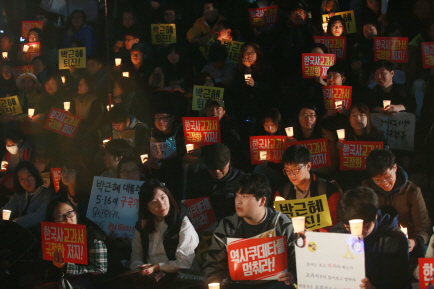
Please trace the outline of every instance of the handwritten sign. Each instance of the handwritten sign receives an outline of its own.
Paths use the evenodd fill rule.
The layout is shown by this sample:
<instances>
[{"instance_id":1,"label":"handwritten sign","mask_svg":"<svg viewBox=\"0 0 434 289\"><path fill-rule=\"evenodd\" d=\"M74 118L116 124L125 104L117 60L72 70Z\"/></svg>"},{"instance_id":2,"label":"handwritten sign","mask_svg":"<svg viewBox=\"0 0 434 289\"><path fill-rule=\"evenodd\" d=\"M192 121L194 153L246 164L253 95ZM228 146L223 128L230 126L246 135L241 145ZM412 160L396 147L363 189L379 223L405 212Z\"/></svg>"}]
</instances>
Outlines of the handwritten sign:
<instances>
[{"instance_id":1,"label":"handwritten sign","mask_svg":"<svg viewBox=\"0 0 434 289\"><path fill-rule=\"evenodd\" d=\"M155 142L151 141L150 146L150 150L151 158L156 159L160 161L171 157L175 155L176 155L176 142L174 138L170 138L163 142ZM159 163L160 167L161 163Z\"/></svg>"},{"instance_id":2,"label":"handwritten sign","mask_svg":"<svg viewBox=\"0 0 434 289\"><path fill-rule=\"evenodd\" d=\"M287 272L287 249L286 236L281 236L277 237L261 238L239 239L228 243L227 247L229 271L232 280L277 280L279 275Z\"/></svg>"},{"instance_id":3,"label":"handwritten sign","mask_svg":"<svg viewBox=\"0 0 434 289\"><path fill-rule=\"evenodd\" d=\"M346 86L332 85L330 86L323 86L322 88L323 98L326 111L327 110L331 109L336 108L336 101L342 101L342 105L344 105L347 110L348 110L351 105L352 95L352 87L350 86Z\"/></svg>"},{"instance_id":4,"label":"handwritten sign","mask_svg":"<svg viewBox=\"0 0 434 289\"><path fill-rule=\"evenodd\" d=\"M81 122L81 118L63 110L56 108L52 107L44 126L44 130L45 129L58 133L71 138L74 138L79 126L80 122Z\"/></svg>"},{"instance_id":5,"label":"handwritten sign","mask_svg":"<svg viewBox=\"0 0 434 289\"><path fill-rule=\"evenodd\" d=\"M176 24L151 24L152 42L152 44L168 44L177 43L176 40Z\"/></svg>"},{"instance_id":6,"label":"handwritten sign","mask_svg":"<svg viewBox=\"0 0 434 289\"><path fill-rule=\"evenodd\" d=\"M375 61L382 59L387 60L398 63L408 63L408 37L374 37L374 47Z\"/></svg>"},{"instance_id":7,"label":"handwritten sign","mask_svg":"<svg viewBox=\"0 0 434 289\"><path fill-rule=\"evenodd\" d=\"M340 171L351 170L366 170L366 159L371 151L375 149L383 149L383 142L358 141L343 141L343 147L340 151Z\"/></svg>"},{"instance_id":8,"label":"handwritten sign","mask_svg":"<svg viewBox=\"0 0 434 289\"><path fill-rule=\"evenodd\" d=\"M126 234L132 239L135 229L135 225L137 221L138 215L139 197L138 193L144 181L140 181L112 178L98 177L94 177L88 208L86 216L95 223L108 234L114 230L118 237Z\"/></svg>"},{"instance_id":9,"label":"handwritten sign","mask_svg":"<svg viewBox=\"0 0 434 289\"><path fill-rule=\"evenodd\" d=\"M33 58L39 56L41 56L41 49L40 42L33 42L31 43L21 44L21 51L23 51L24 44L25 46L26 44L29 48L28 51L24 54L23 59L26 63L30 63Z\"/></svg>"},{"instance_id":10,"label":"handwritten sign","mask_svg":"<svg viewBox=\"0 0 434 289\"><path fill-rule=\"evenodd\" d=\"M15 95L16 96L4 97L0 98L0 112L3 114L18 115L23 113L22 108L17 96Z\"/></svg>"},{"instance_id":11,"label":"handwritten sign","mask_svg":"<svg viewBox=\"0 0 434 289\"><path fill-rule=\"evenodd\" d=\"M365 259L363 243L359 247L358 239L350 234L346 234L313 232L308 231L306 234L306 245L302 248L295 246L297 273L298 288L302 289L311 288L359 288L361 280L365 278ZM357 251L352 248L358 249Z\"/></svg>"},{"instance_id":12,"label":"handwritten sign","mask_svg":"<svg viewBox=\"0 0 434 289\"><path fill-rule=\"evenodd\" d=\"M195 85L193 89L192 111L193 110L198 111L204 108L205 108L206 102L209 98L218 98L223 99L224 93L224 88L215 87L201 86Z\"/></svg>"},{"instance_id":13,"label":"handwritten sign","mask_svg":"<svg viewBox=\"0 0 434 289\"><path fill-rule=\"evenodd\" d=\"M63 260L67 263L72 263L88 265L86 225L66 224L47 222L41 222L42 247L43 255L43 259L51 261L53 260L53 253L61 249Z\"/></svg>"},{"instance_id":14,"label":"handwritten sign","mask_svg":"<svg viewBox=\"0 0 434 289\"><path fill-rule=\"evenodd\" d=\"M60 187L61 169L62 168L51 168L51 171L53 183L55 190L56 194L59 191Z\"/></svg>"},{"instance_id":15,"label":"handwritten sign","mask_svg":"<svg viewBox=\"0 0 434 289\"><path fill-rule=\"evenodd\" d=\"M238 57L239 55L240 49L244 42L235 41L231 40L223 39L221 42L222 45L226 46L226 48L228 52L228 59L229 59L235 63L238 63L239 61Z\"/></svg>"},{"instance_id":16,"label":"handwritten sign","mask_svg":"<svg viewBox=\"0 0 434 289\"><path fill-rule=\"evenodd\" d=\"M267 151L267 160L274 163L280 163L285 149L285 142L286 136L250 136L250 146L251 164L261 164L260 153L262 151Z\"/></svg>"},{"instance_id":17,"label":"handwritten sign","mask_svg":"<svg viewBox=\"0 0 434 289\"><path fill-rule=\"evenodd\" d=\"M302 68L303 78L314 78L319 75L321 78L326 78L329 67L335 65L336 56L333 54L308 53L307 53L302 53Z\"/></svg>"},{"instance_id":18,"label":"handwritten sign","mask_svg":"<svg viewBox=\"0 0 434 289\"><path fill-rule=\"evenodd\" d=\"M185 140L185 144L193 144L208 145L214 143L221 143L220 128L220 123L218 117L182 117L184 133Z\"/></svg>"},{"instance_id":19,"label":"handwritten sign","mask_svg":"<svg viewBox=\"0 0 434 289\"><path fill-rule=\"evenodd\" d=\"M423 43L422 44L422 54L423 68L425 69L434 67L434 42L425 42Z\"/></svg>"},{"instance_id":20,"label":"handwritten sign","mask_svg":"<svg viewBox=\"0 0 434 289\"><path fill-rule=\"evenodd\" d=\"M184 205L188 207L190 221L198 233L204 231L213 225L217 223L217 220L209 198L208 196L203 198L189 199L183 201Z\"/></svg>"},{"instance_id":21,"label":"handwritten sign","mask_svg":"<svg viewBox=\"0 0 434 289\"><path fill-rule=\"evenodd\" d=\"M28 65L24 66L19 66L11 67L13 78L14 76L14 80L15 79L19 78L17 77L24 73L30 73L35 74L34 68L33 65Z\"/></svg>"},{"instance_id":22,"label":"handwritten sign","mask_svg":"<svg viewBox=\"0 0 434 289\"><path fill-rule=\"evenodd\" d=\"M249 17L249 26L252 27L264 26L277 23L279 19L278 14L278 5L273 5L275 6L271 6L260 8L250 8L248 9Z\"/></svg>"},{"instance_id":23,"label":"handwritten sign","mask_svg":"<svg viewBox=\"0 0 434 289\"><path fill-rule=\"evenodd\" d=\"M281 201L275 201L274 203L276 210L289 216L289 217L306 216L306 229L311 230L315 230L321 228L327 227L332 225L332 221L328 204L327 197L324 193L323 195L315 197L310 198L300 199Z\"/></svg>"},{"instance_id":24,"label":"handwritten sign","mask_svg":"<svg viewBox=\"0 0 434 289\"><path fill-rule=\"evenodd\" d=\"M420 258L418 259L419 269L419 288L423 289L426 288L432 288L434 276L434 258Z\"/></svg>"},{"instance_id":25,"label":"handwritten sign","mask_svg":"<svg viewBox=\"0 0 434 289\"><path fill-rule=\"evenodd\" d=\"M340 15L343 18L347 33L348 34L356 33L357 32L356 23L353 10L349 11L347 11L335 13L326 14L322 15L323 21L323 23L328 23L331 17Z\"/></svg>"},{"instance_id":26,"label":"handwritten sign","mask_svg":"<svg viewBox=\"0 0 434 289\"><path fill-rule=\"evenodd\" d=\"M298 145L306 147L310 152L311 156L312 168L318 168L332 165L331 164L331 161L329 149L328 145L328 141L325 137L321 139L317 139L304 141L300 141L288 143L285 144L285 149L293 145Z\"/></svg>"},{"instance_id":27,"label":"handwritten sign","mask_svg":"<svg viewBox=\"0 0 434 289\"><path fill-rule=\"evenodd\" d=\"M25 39L28 39L28 34L30 29L36 27L42 30L43 30L44 21L22 21L21 33L21 37Z\"/></svg>"},{"instance_id":28,"label":"handwritten sign","mask_svg":"<svg viewBox=\"0 0 434 289\"><path fill-rule=\"evenodd\" d=\"M84 47L75 47L77 48L73 48L59 49L59 70L68 69L72 66L72 67L79 68L86 68L86 48Z\"/></svg>"},{"instance_id":29,"label":"handwritten sign","mask_svg":"<svg viewBox=\"0 0 434 289\"><path fill-rule=\"evenodd\" d=\"M325 45L328 49L331 54L335 54L337 60L346 60L346 37L323 36L314 36L314 42L317 43L321 43Z\"/></svg>"}]
</instances>

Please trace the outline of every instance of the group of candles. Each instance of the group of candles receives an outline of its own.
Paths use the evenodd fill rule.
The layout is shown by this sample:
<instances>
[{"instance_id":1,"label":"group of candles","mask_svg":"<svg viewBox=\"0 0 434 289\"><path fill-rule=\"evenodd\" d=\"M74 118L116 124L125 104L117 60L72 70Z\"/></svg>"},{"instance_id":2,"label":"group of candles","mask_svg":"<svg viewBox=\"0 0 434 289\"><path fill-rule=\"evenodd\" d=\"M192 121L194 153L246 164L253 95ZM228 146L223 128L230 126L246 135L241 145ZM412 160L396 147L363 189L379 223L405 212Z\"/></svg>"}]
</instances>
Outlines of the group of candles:
<instances>
[{"instance_id":1,"label":"group of candles","mask_svg":"<svg viewBox=\"0 0 434 289\"><path fill-rule=\"evenodd\" d=\"M115 58L115 66L120 66L122 61L122 59L120 58ZM127 77L128 79L129 75L129 72L122 72L122 76L125 77Z\"/></svg>"},{"instance_id":2,"label":"group of candles","mask_svg":"<svg viewBox=\"0 0 434 289\"><path fill-rule=\"evenodd\" d=\"M33 117L35 110L34 108L28 108L28 115L30 118ZM64 109L65 111L69 111L70 107L70 102L64 102Z\"/></svg>"}]
</instances>

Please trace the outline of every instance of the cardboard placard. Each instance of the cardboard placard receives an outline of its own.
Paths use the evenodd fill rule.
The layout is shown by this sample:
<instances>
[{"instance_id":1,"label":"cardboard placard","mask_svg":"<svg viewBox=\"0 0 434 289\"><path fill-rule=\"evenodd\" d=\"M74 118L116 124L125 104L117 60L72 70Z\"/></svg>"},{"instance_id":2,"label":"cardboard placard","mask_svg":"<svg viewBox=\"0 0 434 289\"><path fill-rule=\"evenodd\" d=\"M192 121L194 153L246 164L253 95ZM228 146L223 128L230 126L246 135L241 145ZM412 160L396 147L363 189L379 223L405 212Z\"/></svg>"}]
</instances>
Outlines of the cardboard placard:
<instances>
[{"instance_id":1,"label":"cardboard placard","mask_svg":"<svg viewBox=\"0 0 434 289\"><path fill-rule=\"evenodd\" d=\"M422 55L423 67L424 69L429 68L433 68L434 66L434 42L425 42L423 43L422 44Z\"/></svg>"},{"instance_id":2,"label":"cardboard placard","mask_svg":"<svg viewBox=\"0 0 434 289\"><path fill-rule=\"evenodd\" d=\"M302 53L302 68L303 78L307 79L312 78L316 78L314 77L319 76L322 78L326 78L328 69L336 63L336 56L333 54L308 53L307 53Z\"/></svg>"},{"instance_id":3,"label":"cardboard placard","mask_svg":"<svg viewBox=\"0 0 434 289\"><path fill-rule=\"evenodd\" d=\"M317 43L321 43L325 45L329 50L329 53L334 54L336 55L336 59L339 60L346 60L347 56L346 55L346 37L323 36L314 36L314 42Z\"/></svg>"},{"instance_id":4,"label":"cardboard placard","mask_svg":"<svg viewBox=\"0 0 434 289\"><path fill-rule=\"evenodd\" d=\"M176 36L176 24L151 24L152 44L168 44L177 43Z\"/></svg>"},{"instance_id":5,"label":"cardboard placard","mask_svg":"<svg viewBox=\"0 0 434 289\"><path fill-rule=\"evenodd\" d=\"M250 8L248 9L249 17L249 26L252 27L264 26L272 24L278 23L279 18L278 13L278 5L273 5L275 6L271 6L260 8Z\"/></svg>"},{"instance_id":6,"label":"cardboard placard","mask_svg":"<svg viewBox=\"0 0 434 289\"><path fill-rule=\"evenodd\" d=\"M216 41L212 36L207 42L205 46L200 46L199 49L205 58L208 59L209 54L209 50L210 48Z\"/></svg>"},{"instance_id":7,"label":"cardboard placard","mask_svg":"<svg viewBox=\"0 0 434 289\"><path fill-rule=\"evenodd\" d=\"M30 46L27 52L25 54L23 58L23 61L27 63L30 63L33 58L39 56L41 56L41 49L40 42L33 42L31 43L21 44L21 51L23 51L24 45Z\"/></svg>"},{"instance_id":8,"label":"cardboard placard","mask_svg":"<svg viewBox=\"0 0 434 289\"><path fill-rule=\"evenodd\" d=\"M182 119L185 139L185 144L192 144L200 146L208 145L214 143L221 143L220 126L219 117L183 117Z\"/></svg>"},{"instance_id":9,"label":"cardboard placard","mask_svg":"<svg viewBox=\"0 0 434 289\"><path fill-rule=\"evenodd\" d=\"M351 11L347 11L335 13L326 14L322 15L323 23L328 23L331 17L340 15L343 19L345 23L347 34L350 34L358 32L357 31L356 23L353 10L349 10Z\"/></svg>"},{"instance_id":10,"label":"cardboard placard","mask_svg":"<svg viewBox=\"0 0 434 289\"><path fill-rule=\"evenodd\" d=\"M42 249L43 255L43 259L51 261L53 260L53 253L56 251L61 250L63 259L65 263L88 264L87 247L87 243L86 226L84 225L67 224L47 222L41 222Z\"/></svg>"},{"instance_id":11,"label":"cardboard placard","mask_svg":"<svg viewBox=\"0 0 434 289\"><path fill-rule=\"evenodd\" d=\"M226 57L235 63L239 63L239 58L238 58L241 46L245 43L243 42L236 41L224 39L221 42L222 45L226 46L228 53L228 57Z\"/></svg>"},{"instance_id":12,"label":"cardboard placard","mask_svg":"<svg viewBox=\"0 0 434 289\"><path fill-rule=\"evenodd\" d=\"M300 216L306 216L305 226L307 230L315 230L321 228L327 227L332 225L332 222L327 199L327 196L324 194L320 196L302 199L289 200L283 201L274 201L275 208L276 210L289 216L290 218Z\"/></svg>"},{"instance_id":13,"label":"cardboard placard","mask_svg":"<svg viewBox=\"0 0 434 289\"><path fill-rule=\"evenodd\" d=\"M17 115L21 114L23 113L22 108L17 96L15 95L16 96L4 97L0 98L0 113L4 114Z\"/></svg>"},{"instance_id":14,"label":"cardboard placard","mask_svg":"<svg viewBox=\"0 0 434 289\"><path fill-rule=\"evenodd\" d=\"M224 95L224 88L215 87L201 86L195 85L193 89L193 91L192 110L199 111L204 108L205 108L206 102L209 98L218 98L223 99Z\"/></svg>"},{"instance_id":15,"label":"cardboard placard","mask_svg":"<svg viewBox=\"0 0 434 289\"><path fill-rule=\"evenodd\" d=\"M53 183L55 190L56 194L59 191L60 187L61 169L62 168L51 168L51 172Z\"/></svg>"},{"instance_id":16,"label":"cardboard placard","mask_svg":"<svg viewBox=\"0 0 434 289\"><path fill-rule=\"evenodd\" d=\"M11 67L13 77L15 78L13 79L17 79L21 74L26 73L31 73L35 75L35 73L33 65L27 65L25 66L19 66Z\"/></svg>"},{"instance_id":17,"label":"cardboard placard","mask_svg":"<svg viewBox=\"0 0 434 289\"><path fill-rule=\"evenodd\" d=\"M250 136L250 146L251 164L261 164L260 155L260 151L267 151L267 160L274 163L280 163L285 149L285 142L286 136Z\"/></svg>"},{"instance_id":18,"label":"cardboard placard","mask_svg":"<svg viewBox=\"0 0 434 289\"><path fill-rule=\"evenodd\" d=\"M184 205L188 208L189 212L189 217L190 221L198 233L206 230L210 227L217 223L217 220L211 203L209 197L205 197L203 198L189 199L183 201Z\"/></svg>"},{"instance_id":19,"label":"cardboard placard","mask_svg":"<svg viewBox=\"0 0 434 289\"><path fill-rule=\"evenodd\" d=\"M336 101L342 101L342 103L345 107L348 110L351 105L352 95L352 86L349 86L332 85L328 86L323 86L322 89L323 96L325 109L327 110L336 108Z\"/></svg>"},{"instance_id":20,"label":"cardboard placard","mask_svg":"<svg viewBox=\"0 0 434 289\"><path fill-rule=\"evenodd\" d=\"M340 171L353 170L366 170L366 159L371 151L375 149L383 149L384 145L383 142L373 141L343 141L343 147L340 151Z\"/></svg>"},{"instance_id":21,"label":"cardboard placard","mask_svg":"<svg viewBox=\"0 0 434 289\"><path fill-rule=\"evenodd\" d=\"M419 287L420 289L433 288L434 282L433 283L434 275L434 258L420 258L418 259L419 269Z\"/></svg>"},{"instance_id":22,"label":"cardboard placard","mask_svg":"<svg viewBox=\"0 0 434 289\"><path fill-rule=\"evenodd\" d=\"M44 128L45 129L52 131L71 138L74 138L79 126L81 119L77 116L63 110L56 108L52 107L45 123Z\"/></svg>"},{"instance_id":23,"label":"cardboard placard","mask_svg":"<svg viewBox=\"0 0 434 289\"><path fill-rule=\"evenodd\" d=\"M382 59L387 60L398 63L408 63L408 37L374 37L374 47L375 61Z\"/></svg>"},{"instance_id":24,"label":"cardboard placard","mask_svg":"<svg viewBox=\"0 0 434 289\"><path fill-rule=\"evenodd\" d=\"M72 67L79 68L86 68L86 48L84 47L78 47L74 48L58 49L59 59L59 70L68 69L72 66Z\"/></svg>"},{"instance_id":25,"label":"cardboard placard","mask_svg":"<svg viewBox=\"0 0 434 289\"><path fill-rule=\"evenodd\" d=\"M36 27L42 30L43 30L44 21L22 21L21 33L21 37L25 39L28 39L28 34L30 29Z\"/></svg>"},{"instance_id":26,"label":"cardboard placard","mask_svg":"<svg viewBox=\"0 0 434 289\"><path fill-rule=\"evenodd\" d=\"M311 156L312 168L318 168L327 166L331 166L331 162L330 153L328 145L328 141L325 137L321 139L317 139L304 141L291 142L285 144L285 149L293 145L298 145L306 147L310 152Z\"/></svg>"},{"instance_id":27,"label":"cardboard placard","mask_svg":"<svg viewBox=\"0 0 434 289\"><path fill-rule=\"evenodd\" d=\"M140 188L144 182L140 181L114 178L94 177L87 213L85 216L94 222L103 230L108 234L113 230L118 237L127 234L131 240L135 231L135 226L138 217L139 193Z\"/></svg>"}]
</instances>

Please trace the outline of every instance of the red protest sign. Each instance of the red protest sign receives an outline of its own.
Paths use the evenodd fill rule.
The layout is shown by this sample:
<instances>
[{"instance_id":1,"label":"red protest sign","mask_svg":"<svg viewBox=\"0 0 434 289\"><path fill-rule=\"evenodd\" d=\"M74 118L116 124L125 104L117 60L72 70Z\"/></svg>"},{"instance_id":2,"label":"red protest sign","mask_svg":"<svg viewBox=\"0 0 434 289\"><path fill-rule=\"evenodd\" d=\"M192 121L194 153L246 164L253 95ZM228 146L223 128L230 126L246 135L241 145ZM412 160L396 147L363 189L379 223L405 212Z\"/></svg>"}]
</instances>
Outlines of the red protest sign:
<instances>
[{"instance_id":1,"label":"red protest sign","mask_svg":"<svg viewBox=\"0 0 434 289\"><path fill-rule=\"evenodd\" d=\"M279 18L278 15L278 5L274 5L274 6L265 7L261 8L249 8L249 23L250 27L255 27L268 25L272 24L277 23Z\"/></svg>"},{"instance_id":2,"label":"red protest sign","mask_svg":"<svg viewBox=\"0 0 434 289\"><path fill-rule=\"evenodd\" d=\"M387 60L398 63L408 63L408 37L374 37L374 49L375 61L382 59Z\"/></svg>"},{"instance_id":3,"label":"red protest sign","mask_svg":"<svg viewBox=\"0 0 434 289\"><path fill-rule=\"evenodd\" d=\"M41 56L41 51L40 42L33 42L31 43L21 44L21 50L23 51L24 47L27 46L28 48L27 52L25 52L24 58L23 60L28 63L35 57L37 56Z\"/></svg>"},{"instance_id":4,"label":"red protest sign","mask_svg":"<svg viewBox=\"0 0 434 289\"><path fill-rule=\"evenodd\" d=\"M219 143L221 142L219 117L182 117L183 124L184 134L186 144L192 144L199 146L208 145L214 143Z\"/></svg>"},{"instance_id":5,"label":"red protest sign","mask_svg":"<svg viewBox=\"0 0 434 289\"><path fill-rule=\"evenodd\" d=\"M314 42L317 43L322 43L328 48L330 53L336 55L336 59L339 60L346 60L346 37L323 36L314 36Z\"/></svg>"},{"instance_id":6,"label":"red protest sign","mask_svg":"<svg viewBox=\"0 0 434 289\"><path fill-rule=\"evenodd\" d=\"M210 202L209 196L202 198L190 199L183 201L184 205L189 209L189 217L192 224L197 232L203 232L217 222L214 211Z\"/></svg>"},{"instance_id":7,"label":"red protest sign","mask_svg":"<svg viewBox=\"0 0 434 289\"><path fill-rule=\"evenodd\" d=\"M340 170L344 171L347 170L366 170L366 159L370 152L375 149L383 149L383 142L365 141L343 141L343 148L340 149Z\"/></svg>"},{"instance_id":8,"label":"red protest sign","mask_svg":"<svg viewBox=\"0 0 434 289\"><path fill-rule=\"evenodd\" d=\"M331 161L329 149L328 145L328 141L325 137L321 139L317 139L305 141L300 141L288 143L286 144L285 149L293 145L298 145L306 147L310 152L311 156L312 168L318 168L332 165L331 164Z\"/></svg>"},{"instance_id":9,"label":"red protest sign","mask_svg":"<svg viewBox=\"0 0 434 289\"><path fill-rule=\"evenodd\" d=\"M43 30L44 21L22 21L21 36L21 37L26 39L28 38L28 34L30 29L36 27L42 30Z\"/></svg>"},{"instance_id":10,"label":"red protest sign","mask_svg":"<svg viewBox=\"0 0 434 289\"><path fill-rule=\"evenodd\" d=\"M302 68L303 78L314 78L319 75L322 78L326 78L327 72L330 66L334 65L336 61L336 56L333 54L308 53L307 53L302 53Z\"/></svg>"},{"instance_id":11,"label":"red protest sign","mask_svg":"<svg viewBox=\"0 0 434 289\"><path fill-rule=\"evenodd\" d=\"M63 110L56 108L52 107L45 124L44 129L50 130L57 133L64 135L73 139L79 127L80 121L81 123L81 118Z\"/></svg>"},{"instance_id":12,"label":"red protest sign","mask_svg":"<svg viewBox=\"0 0 434 289\"><path fill-rule=\"evenodd\" d=\"M43 255L43 259L46 260L52 261L54 252L60 249L64 260L64 262L88 265L87 250L86 226L84 225L67 224L46 222L41 222L42 247Z\"/></svg>"},{"instance_id":13,"label":"red protest sign","mask_svg":"<svg viewBox=\"0 0 434 289\"><path fill-rule=\"evenodd\" d=\"M434 273L434 258L420 258L418 259L419 269L419 288L422 289L430 288L429 286L431 283L431 287L434 283L433 281Z\"/></svg>"},{"instance_id":14,"label":"red protest sign","mask_svg":"<svg viewBox=\"0 0 434 289\"><path fill-rule=\"evenodd\" d=\"M55 190L56 194L59 190L60 186L61 168L51 168L51 171L53 183Z\"/></svg>"},{"instance_id":15,"label":"red protest sign","mask_svg":"<svg viewBox=\"0 0 434 289\"><path fill-rule=\"evenodd\" d=\"M227 245L228 257L228 262L230 274L232 280L277 280L277 276L287 271L286 236L279 236L281 237L260 238L242 239L234 241Z\"/></svg>"},{"instance_id":16,"label":"red protest sign","mask_svg":"<svg viewBox=\"0 0 434 289\"><path fill-rule=\"evenodd\" d=\"M17 77L24 73L30 73L35 74L35 73L33 65L27 65L25 66L19 66L11 67L12 71L12 74L14 78L15 79L19 78Z\"/></svg>"},{"instance_id":17,"label":"red protest sign","mask_svg":"<svg viewBox=\"0 0 434 289\"><path fill-rule=\"evenodd\" d=\"M262 160L267 160L274 163L280 163L285 149L285 136L251 136L250 139L250 146L251 164L261 164L261 152L263 152Z\"/></svg>"},{"instance_id":18,"label":"red protest sign","mask_svg":"<svg viewBox=\"0 0 434 289\"><path fill-rule=\"evenodd\" d=\"M434 67L434 42L425 42L421 44L422 48L422 54L423 68L430 68Z\"/></svg>"},{"instance_id":19,"label":"red protest sign","mask_svg":"<svg viewBox=\"0 0 434 289\"><path fill-rule=\"evenodd\" d=\"M336 108L336 102L337 102L341 101L343 106L348 110L351 105L352 95L352 87L350 86L330 85L332 86L323 86L322 88L323 98L326 111L327 110L334 108Z\"/></svg>"}]
</instances>

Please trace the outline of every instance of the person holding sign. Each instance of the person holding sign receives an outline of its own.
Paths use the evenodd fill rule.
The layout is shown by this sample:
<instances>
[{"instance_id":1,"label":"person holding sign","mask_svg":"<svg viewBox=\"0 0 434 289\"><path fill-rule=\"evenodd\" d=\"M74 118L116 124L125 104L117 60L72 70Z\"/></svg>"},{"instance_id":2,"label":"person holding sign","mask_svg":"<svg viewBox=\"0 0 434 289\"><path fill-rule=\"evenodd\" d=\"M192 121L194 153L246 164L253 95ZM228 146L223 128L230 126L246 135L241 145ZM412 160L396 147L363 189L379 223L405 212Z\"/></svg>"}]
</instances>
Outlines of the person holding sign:
<instances>
[{"instance_id":1,"label":"person holding sign","mask_svg":"<svg viewBox=\"0 0 434 289\"><path fill-rule=\"evenodd\" d=\"M357 187L348 191L343 195L338 204L338 213L341 222L334 227L330 232L337 233L349 233L351 220L359 219L363 220L363 227L359 238L363 240L363 246L365 253L365 264L366 278L361 280L360 288L371 289L387 289L391 288L402 289L406 289L411 288L408 271L409 267L408 259L407 240L405 236L398 227L398 220L397 216L388 214L385 209L380 209L380 203L376 194L370 188Z\"/></svg>"},{"instance_id":2,"label":"person holding sign","mask_svg":"<svg viewBox=\"0 0 434 289\"><path fill-rule=\"evenodd\" d=\"M46 119L52 107L63 109L64 91L64 87L62 82L59 76L54 74L47 77L43 85L43 91L39 102L35 108L34 116L31 117L32 121L45 123L45 119Z\"/></svg>"}]
</instances>

